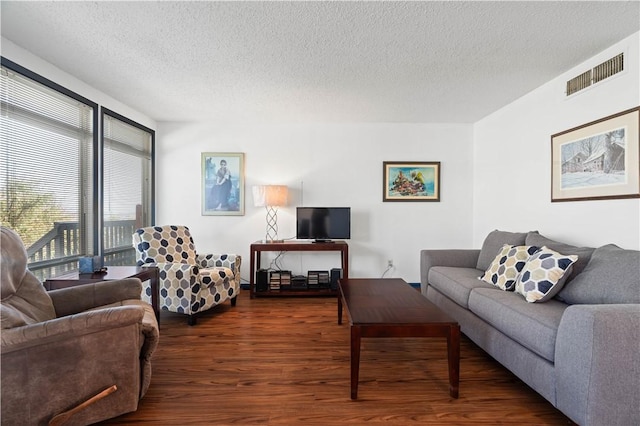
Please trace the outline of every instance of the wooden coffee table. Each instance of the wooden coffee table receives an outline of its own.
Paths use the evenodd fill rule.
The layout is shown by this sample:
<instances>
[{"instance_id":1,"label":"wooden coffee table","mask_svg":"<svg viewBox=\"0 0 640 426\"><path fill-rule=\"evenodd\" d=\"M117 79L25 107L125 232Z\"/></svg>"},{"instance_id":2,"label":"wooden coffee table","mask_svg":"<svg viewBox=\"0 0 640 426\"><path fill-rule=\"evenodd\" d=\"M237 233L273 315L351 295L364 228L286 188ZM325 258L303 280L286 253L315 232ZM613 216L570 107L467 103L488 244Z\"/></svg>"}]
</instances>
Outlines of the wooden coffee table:
<instances>
[{"instance_id":1,"label":"wooden coffee table","mask_svg":"<svg viewBox=\"0 0 640 426\"><path fill-rule=\"evenodd\" d=\"M339 279L338 312L338 324L342 324L342 313L343 307L347 310L350 322L351 386L351 399L357 399L361 338L376 337L447 337L449 384L450 397L459 398L460 330L458 323L443 312L435 305L401 279Z\"/></svg>"}]
</instances>

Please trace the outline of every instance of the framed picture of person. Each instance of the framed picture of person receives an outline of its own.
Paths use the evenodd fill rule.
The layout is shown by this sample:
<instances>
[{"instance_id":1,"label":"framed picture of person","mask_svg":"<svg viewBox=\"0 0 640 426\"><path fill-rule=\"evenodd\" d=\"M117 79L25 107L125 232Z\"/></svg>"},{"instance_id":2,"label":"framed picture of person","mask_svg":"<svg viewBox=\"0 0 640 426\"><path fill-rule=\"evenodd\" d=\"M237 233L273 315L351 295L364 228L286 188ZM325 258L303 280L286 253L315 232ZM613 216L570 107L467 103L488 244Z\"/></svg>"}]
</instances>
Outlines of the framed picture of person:
<instances>
[{"instance_id":1,"label":"framed picture of person","mask_svg":"<svg viewBox=\"0 0 640 426\"><path fill-rule=\"evenodd\" d=\"M244 215L244 153L231 153L205 152L201 154L202 172L202 215Z\"/></svg>"}]
</instances>

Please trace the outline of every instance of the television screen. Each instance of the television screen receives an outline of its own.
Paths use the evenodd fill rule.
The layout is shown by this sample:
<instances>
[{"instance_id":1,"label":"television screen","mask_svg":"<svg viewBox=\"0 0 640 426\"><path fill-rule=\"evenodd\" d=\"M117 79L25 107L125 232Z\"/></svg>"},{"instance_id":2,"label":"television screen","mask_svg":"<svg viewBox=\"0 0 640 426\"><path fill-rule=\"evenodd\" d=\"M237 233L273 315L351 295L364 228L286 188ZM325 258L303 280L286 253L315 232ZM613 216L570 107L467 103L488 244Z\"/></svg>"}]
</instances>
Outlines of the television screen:
<instances>
[{"instance_id":1,"label":"television screen","mask_svg":"<svg viewBox=\"0 0 640 426\"><path fill-rule=\"evenodd\" d=\"M296 239L310 239L318 241L328 241L334 239L350 239L350 207L298 207L296 213Z\"/></svg>"}]
</instances>

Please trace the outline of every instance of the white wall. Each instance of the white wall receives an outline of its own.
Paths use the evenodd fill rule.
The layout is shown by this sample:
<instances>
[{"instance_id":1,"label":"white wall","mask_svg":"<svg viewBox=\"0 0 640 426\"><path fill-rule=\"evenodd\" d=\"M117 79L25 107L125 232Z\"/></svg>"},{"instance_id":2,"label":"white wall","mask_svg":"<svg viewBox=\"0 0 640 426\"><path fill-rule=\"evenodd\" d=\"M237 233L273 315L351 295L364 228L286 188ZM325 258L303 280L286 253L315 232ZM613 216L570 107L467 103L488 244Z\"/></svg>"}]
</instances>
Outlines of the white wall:
<instances>
[{"instance_id":1,"label":"white wall","mask_svg":"<svg viewBox=\"0 0 640 426\"><path fill-rule=\"evenodd\" d=\"M350 277L378 277L386 268L388 259L393 259L396 267L389 276L401 277L410 282L419 282L419 250L423 248L466 247L472 245L471 125L356 124L224 125L205 123L159 123L157 145L157 223L176 223L188 225L192 231L198 250L202 252L235 252L244 256L243 278L249 278L249 244L265 237L265 209L252 206L251 186L261 184L285 184L291 189L290 205L278 211L279 238L295 238L295 207L303 203L307 206L348 206L352 208L352 235L350 241ZM201 156L202 152L245 152L245 216L201 216ZM441 161L441 202L402 203L398 202L382 202L382 161ZM338 254L328 255L288 253L282 265L296 273L306 273L307 269L339 267Z\"/></svg>"},{"instance_id":2,"label":"white wall","mask_svg":"<svg viewBox=\"0 0 640 426\"><path fill-rule=\"evenodd\" d=\"M640 199L550 203L550 135L640 104L640 32L472 125L458 124L262 124L230 125L207 123L158 123L18 47L6 39L1 39L3 56L141 124L156 130L157 190L156 223L183 223L192 228L199 251L226 251L240 253L244 258L243 277L248 279L250 242L264 238L265 209L253 207L249 189L256 184L286 184L292 190L291 205L279 211L280 237L293 237L295 233L295 205L352 206L352 237L350 241L350 273L352 277L380 276L386 267L387 259L393 259L396 267L388 276L402 277L410 282L419 282L419 250L423 248L479 247L487 233L496 228L516 231L536 229L545 235L572 243L595 246L611 242L626 248L640 249ZM246 161L246 207L244 216L201 216L201 152L244 152ZM440 161L442 165L441 203L382 203L382 161ZM625 52L625 72L567 99L563 93L566 80L620 52ZM337 257L289 253L282 264L297 274L309 269L337 267Z\"/></svg>"},{"instance_id":3,"label":"white wall","mask_svg":"<svg viewBox=\"0 0 640 426\"><path fill-rule=\"evenodd\" d=\"M25 50L5 38L1 38L1 52L2 56L33 72L42 76L98 104L130 119L151 129L156 129L156 122L147 116L114 99L108 95L92 87L75 77L65 72Z\"/></svg>"},{"instance_id":4,"label":"white wall","mask_svg":"<svg viewBox=\"0 0 640 426\"><path fill-rule=\"evenodd\" d=\"M640 249L640 199L557 202L551 203L551 139L551 135L640 105L640 33L637 33L478 122L474 126L474 188L473 243L479 248L487 233L494 229L517 231L537 230L548 237L580 245L597 246L612 242L624 248ZM568 98L564 94L566 81L621 52L625 55L625 71Z\"/></svg>"}]
</instances>

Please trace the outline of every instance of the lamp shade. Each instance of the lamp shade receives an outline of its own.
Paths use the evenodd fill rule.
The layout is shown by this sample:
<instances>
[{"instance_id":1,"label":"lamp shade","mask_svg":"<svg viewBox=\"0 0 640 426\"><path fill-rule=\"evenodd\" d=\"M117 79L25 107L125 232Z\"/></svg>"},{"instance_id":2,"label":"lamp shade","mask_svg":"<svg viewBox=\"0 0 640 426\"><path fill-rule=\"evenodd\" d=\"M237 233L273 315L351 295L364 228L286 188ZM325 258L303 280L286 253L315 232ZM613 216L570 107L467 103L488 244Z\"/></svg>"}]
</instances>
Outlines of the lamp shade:
<instances>
[{"instance_id":1,"label":"lamp shade","mask_svg":"<svg viewBox=\"0 0 640 426\"><path fill-rule=\"evenodd\" d=\"M286 206L288 199L288 188L284 185L261 185L259 186L253 186L252 190L253 194L254 206L259 207L272 207Z\"/></svg>"}]
</instances>

